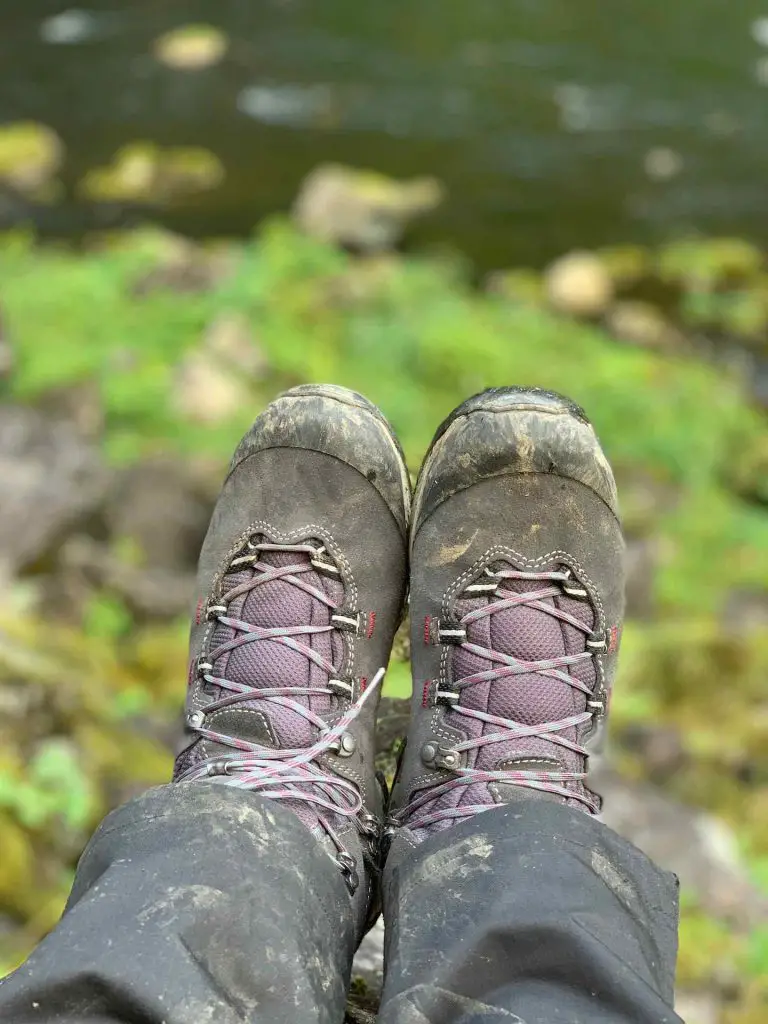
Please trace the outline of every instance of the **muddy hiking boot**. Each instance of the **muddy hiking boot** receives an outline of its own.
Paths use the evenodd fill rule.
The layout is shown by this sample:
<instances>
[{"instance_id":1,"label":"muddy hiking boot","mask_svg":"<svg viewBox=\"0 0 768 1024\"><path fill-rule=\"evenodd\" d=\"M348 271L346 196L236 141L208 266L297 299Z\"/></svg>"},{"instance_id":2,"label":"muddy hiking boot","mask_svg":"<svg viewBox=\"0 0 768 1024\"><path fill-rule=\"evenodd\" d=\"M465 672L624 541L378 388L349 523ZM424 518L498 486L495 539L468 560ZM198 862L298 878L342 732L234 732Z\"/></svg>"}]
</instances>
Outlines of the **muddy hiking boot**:
<instances>
[{"instance_id":1,"label":"muddy hiking boot","mask_svg":"<svg viewBox=\"0 0 768 1024\"><path fill-rule=\"evenodd\" d=\"M615 668L623 604L623 548L614 478L589 421L578 406L559 395L535 389L493 389L466 401L440 426L422 467L414 498L411 533L411 620L414 687L411 722L390 806L387 837L413 843L495 805L530 799L554 800L597 815L601 800L587 787L588 755L600 745Z\"/></svg>"},{"instance_id":2,"label":"muddy hiking boot","mask_svg":"<svg viewBox=\"0 0 768 1024\"><path fill-rule=\"evenodd\" d=\"M199 561L197 610L191 632L190 667L184 737L175 765L174 780L183 784L204 780L254 791L293 810L337 864L355 904L359 922L365 921L374 882L383 793L374 772L374 718L382 675L403 610L407 581L407 528L411 488L398 443L382 414L360 395L336 386L304 386L291 390L268 406L238 447L213 515Z\"/></svg>"}]
</instances>

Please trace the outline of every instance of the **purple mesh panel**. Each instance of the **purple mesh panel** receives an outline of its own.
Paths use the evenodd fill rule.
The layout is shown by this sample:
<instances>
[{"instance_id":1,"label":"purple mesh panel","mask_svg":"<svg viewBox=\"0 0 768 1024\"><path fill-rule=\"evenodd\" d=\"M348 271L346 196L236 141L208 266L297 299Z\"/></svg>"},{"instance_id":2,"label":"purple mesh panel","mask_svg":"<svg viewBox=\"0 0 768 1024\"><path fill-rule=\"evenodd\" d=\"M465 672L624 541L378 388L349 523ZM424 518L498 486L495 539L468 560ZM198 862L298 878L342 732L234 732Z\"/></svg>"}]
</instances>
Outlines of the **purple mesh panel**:
<instances>
[{"instance_id":1,"label":"purple mesh panel","mask_svg":"<svg viewBox=\"0 0 768 1024\"><path fill-rule=\"evenodd\" d=\"M292 650L275 639L259 639L224 653L212 661L213 675L246 685L251 688L326 686L329 674L302 653ZM332 609L282 578L265 582L230 601L226 616L263 628L310 625L328 626ZM245 709L257 711L266 717L280 747L291 748L310 746L317 738L317 729L295 711L263 700L249 700L245 697L230 709L216 711L215 728L220 733L235 733L228 725L229 718ZM344 652L343 638L335 631L310 636L302 635L296 639L331 661L341 671ZM343 605L344 585L313 571L300 574L301 581L323 592L338 606ZM175 775L179 775L211 754L218 744L200 741L177 758ZM261 564L279 567L309 563L309 555L301 552L260 552ZM302 695L291 698L326 719L331 711L331 698L325 695L311 696ZM221 591L226 594L262 575L257 570L248 569L227 574ZM207 654L244 634L219 622L214 628ZM318 824L311 806L299 801L286 800L286 805L291 807L311 829ZM215 700L228 695L222 688L210 687ZM232 753L222 748L222 753Z\"/></svg>"},{"instance_id":2,"label":"purple mesh panel","mask_svg":"<svg viewBox=\"0 0 768 1024\"><path fill-rule=\"evenodd\" d=\"M471 685L461 693L461 707L486 712L523 725L533 725L554 722L585 711L587 696L566 683L539 673L531 672ZM467 638L470 643L526 661L540 661L584 652L586 636L575 627L561 621L539 609L524 605L498 611L467 625ZM583 758L579 754L554 745L542 737L511 737L507 740L468 751L468 766L489 771L497 770L506 760L531 757L555 758L566 771L583 771ZM463 805L493 804L493 799L486 783L474 783L450 790L420 810L425 813ZM454 681L497 667L495 662L459 647L452 654L450 670ZM590 603L564 596L543 598L542 603L559 609L577 618L590 629L594 628L594 613ZM448 710L445 723L457 729L469 739L502 731L499 727L478 721ZM504 579L502 592L529 593L551 589L551 582ZM470 611L498 601L500 597L459 597L452 615L458 620ZM589 660L572 667L572 676L591 687L596 681L594 661ZM577 728L563 729L557 734L571 741L578 741ZM448 827L453 823L451 819L429 825L427 831ZM569 783L567 788L582 787L582 783Z\"/></svg>"}]
</instances>

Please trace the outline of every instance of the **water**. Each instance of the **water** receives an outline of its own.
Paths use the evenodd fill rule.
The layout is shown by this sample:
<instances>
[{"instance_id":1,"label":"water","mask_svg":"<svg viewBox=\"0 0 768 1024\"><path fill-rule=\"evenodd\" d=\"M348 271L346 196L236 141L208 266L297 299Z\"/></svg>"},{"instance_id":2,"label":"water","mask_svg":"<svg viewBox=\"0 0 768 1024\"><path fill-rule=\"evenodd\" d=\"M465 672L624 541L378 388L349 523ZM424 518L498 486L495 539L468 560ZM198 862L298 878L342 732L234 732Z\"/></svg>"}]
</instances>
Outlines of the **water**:
<instances>
[{"instance_id":1,"label":"water","mask_svg":"<svg viewBox=\"0 0 768 1024\"><path fill-rule=\"evenodd\" d=\"M106 162L120 145L134 139L208 146L220 156L228 170L223 186L166 212L169 226L197 235L246 232L266 213L288 206L303 175L320 161L337 160L402 175L436 173L448 184L451 199L442 211L416 230L418 244L456 242L484 266L541 261L568 248L631 240L652 241L678 231L736 232L765 241L767 212L768 0L570 0L386 0L216 0L90 0L87 9L67 9L66 0L4 0L0 9L0 121L31 118L52 125L67 143L66 198L54 207L5 210L5 221L31 216L47 233L69 235L133 216L127 207L94 207L77 199L76 184L90 167ZM151 56L151 42L161 31L199 20L226 30L232 43L224 62L203 72L180 72L162 66Z\"/></svg>"}]
</instances>

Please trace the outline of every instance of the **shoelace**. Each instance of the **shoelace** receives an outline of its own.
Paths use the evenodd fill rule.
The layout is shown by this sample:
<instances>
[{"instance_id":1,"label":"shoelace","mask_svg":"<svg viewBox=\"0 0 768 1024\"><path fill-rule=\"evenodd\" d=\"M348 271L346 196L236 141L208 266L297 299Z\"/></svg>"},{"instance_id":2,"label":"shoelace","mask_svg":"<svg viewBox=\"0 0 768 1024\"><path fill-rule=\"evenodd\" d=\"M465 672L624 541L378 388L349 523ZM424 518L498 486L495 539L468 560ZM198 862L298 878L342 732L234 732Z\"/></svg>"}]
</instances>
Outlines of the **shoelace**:
<instances>
[{"instance_id":1,"label":"shoelace","mask_svg":"<svg viewBox=\"0 0 768 1024\"><path fill-rule=\"evenodd\" d=\"M306 544L277 544L249 541L246 552L233 560L228 571L253 569L254 577L222 594L220 604L209 606L207 616L234 631L236 637L210 650L197 667L205 682L229 693L187 716L188 726L201 737L242 752L228 757L209 757L190 768L177 778L179 782L215 777L221 783L262 793L265 798L277 800L299 800L312 805L319 827L330 837L337 851L337 861L352 892L357 886L354 857L344 848L331 819L335 816L357 819L358 830L369 837L376 832L372 816L366 814L358 788L351 782L327 771L316 760L324 753L338 749L346 731L379 686L386 671L381 668L333 727L294 698L315 695L340 696L331 686L278 686L258 689L214 674L214 665L222 655L245 644L265 642L284 644L319 666L333 682L339 673L335 665L300 638L335 630L333 625L262 628L228 615L228 606L235 598L279 578L302 590L334 612L337 602L300 576L319 568L339 574L324 548ZM318 739L309 747L273 749L205 727L205 717L215 711L236 706L246 701L260 701L287 708L306 719L318 730ZM309 559L286 566L269 565L258 560L261 551L293 552L309 555Z\"/></svg>"},{"instance_id":2,"label":"shoelace","mask_svg":"<svg viewBox=\"0 0 768 1024\"><path fill-rule=\"evenodd\" d=\"M467 586L464 595L473 598L484 591L493 593L500 599L462 615L454 632L464 637L457 646L495 664L494 668L474 673L454 681L452 691L437 691L437 697L451 701L451 712L497 727L498 731L451 745L451 753L456 753L456 767L450 769L453 777L444 783L427 789L394 816L390 824L418 829L443 820L466 817L491 809L489 804L462 805L419 814L420 810L451 790L477 783L506 783L552 793L581 802L591 814L599 811L599 798L588 792L584 793L563 784L584 781L586 771L485 770L458 766L460 754L491 744L529 737L536 737L585 757L588 750L558 733L587 723L603 703L593 699L592 689L564 670L590 659L606 646L605 640L594 636L591 628L574 616L548 603L546 599L561 596L565 585L573 592L586 597L587 592L577 586L568 568L561 571L529 572L510 569L484 570L489 582ZM499 682L510 677L533 672L556 679L585 694L589 710L559 720L528 726L504 718L461 706L461 692L474 685L485 682ZM525 661L474 643L468 635L471 625L500 611L525 605L564 621L587 635L585 652L536 661ZM506 590L497 581L505 580L551 582L553 586L524 593Z\"/></svg>"}]
</instances>

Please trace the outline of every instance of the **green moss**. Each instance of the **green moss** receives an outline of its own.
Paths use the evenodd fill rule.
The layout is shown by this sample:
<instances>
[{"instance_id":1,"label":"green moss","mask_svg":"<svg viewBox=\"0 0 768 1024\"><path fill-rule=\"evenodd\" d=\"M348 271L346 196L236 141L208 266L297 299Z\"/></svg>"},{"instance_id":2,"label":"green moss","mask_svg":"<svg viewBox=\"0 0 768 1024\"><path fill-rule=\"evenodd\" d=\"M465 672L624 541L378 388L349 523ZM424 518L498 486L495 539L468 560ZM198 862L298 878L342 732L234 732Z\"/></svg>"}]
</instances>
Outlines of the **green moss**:
<instances>
[{"instance_id":1,"label":"green moss","mask_svg":"<svg viewBox=\"0 0 768 1024\"><path fill-rule=\"evenodd\" d=\"M80 186L81 194L87 199L99 202L129 201L145 203L162 203L216 187L224 177L224 166L214 153L199 147L175 147L163 148L149 142L135 142L122 147L115 155L110 165L97 168L87 173Z\"/></svg>"},{"instance_id":2,"label":"green moss","mask_svg":"<svg viewBox=\"0 0 768 1024\"><path fill-rule=\"evenodd\" d=\"M684 902L681 908L679 932L679 949L677 975L678 984L684 987L706 987L711 981L713 965L717 965L721 976L738 976L744 954L744 939L736 936L729 927L707 915L694 904Z\"/></svg>"},{"instance_id":3,"label":"green moss","mask_svg":"<svg viewBox=\"0 0 768 1024\"><path fill-rule=\"evenodd\" d=\"M745 240L734 238L714 238L710 239L692 239L675 242L663 247L658 254L656 265L658 274L663 280L702 290L710 289L723 282L748 279L758 274L764 265L764 255L758 248Z\"/></svg>"},{"instance_id":4,"label":"green moss","mask_svg":"<svg viewBox=\"0 0 768 1024\"><path fill-rule=\"evenodd\" d=\"M158 60L170 67L182 70L199 70L218 63L226 53L229 44L226 35L220 30L210 25L202 24L190 24L173 30L160 36L153 44L153 53Z\"/></svg>"},{"instance_id":5,"label":"green moss","mask_svg":"<svg viewBox=\"0 0 768 1024\"><path fill-rule=\"evenodd\" d=\"M32 122L15 122L0 126L0 183L6 183L20 190L35 193L51 184L51 179L58 171L63 158L63 145L54 131L46 126Z\"/></svg>"}]
</instances>

